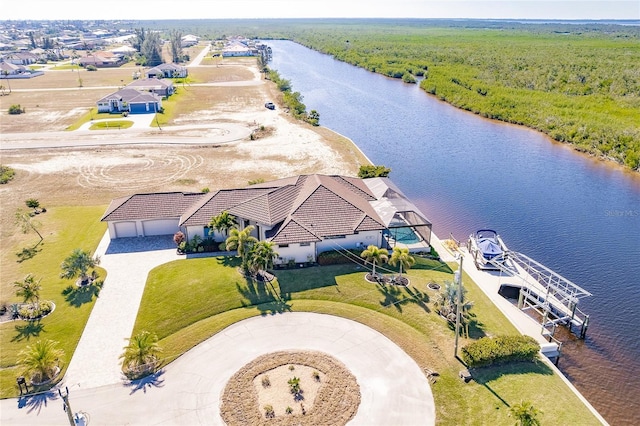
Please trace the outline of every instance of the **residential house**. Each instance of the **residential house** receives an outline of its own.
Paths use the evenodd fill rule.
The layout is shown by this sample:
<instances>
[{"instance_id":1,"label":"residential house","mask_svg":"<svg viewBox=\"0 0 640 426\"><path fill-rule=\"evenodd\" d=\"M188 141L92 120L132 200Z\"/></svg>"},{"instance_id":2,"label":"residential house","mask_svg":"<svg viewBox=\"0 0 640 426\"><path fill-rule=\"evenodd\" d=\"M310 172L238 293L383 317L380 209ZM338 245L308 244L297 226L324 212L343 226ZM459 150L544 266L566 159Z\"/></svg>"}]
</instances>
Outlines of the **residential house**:
<instances>
[{"instance_id":1,"label":"residential house","mask_svg":"<svg viewBox=\"0 0 640 426\"><path fill-rule=\"evenodd\" d=\"M258 50L250 48L245 44L239 41L233 40L224 47L222 51L222 57L242 57L255 56Z\"/></svg>"},{"instance_id":2,"label":"residential house","mask_svg":"<svg viewBox=\"0 0 640 426\"><path fill-rule=\"evenodd\" d=\"M190 47L198 44L199 40L199 37L194 35L188 34L189 35L182 36L181 39L181 47L185 48L186 47Z\"/></svg>"},{"instance_id":3,"label":"residential house","mask_svg":"<svg viewBox=\"0 0 640 426\"><path fill-rule=\"evenodd\" d=\"M172 63L163 63L146 71L145 74L147 78L180 78L187 77L188 73L188 69L186 67L182 66Z\"/></svg>"},{"instance_id":4,"label":"residential house","mask_svg":"<svg viewBox=\"0 0 640 426\"><path fill-rule=\"evenodd\" d=\"M28 52L18 52L7 55L5 58L5 61L16 65L27 65L34 64L38 61L38 56L32 53Z\"/></svg>"},{"instance_id":5,"label":"residential house","mask_svg":"<svg viewBox=\"0 0 640 426\"><path fill-rule=\"evenodd\" d=\"M119 113L126 112L134 114L147 113L154 113L162 110L162 97L154 93L144 92L131 88L124 88L102 98L97 101L97 106L98 112Z\"/></svg>"},{"instance_id":6,"label":"residential house","mask_svg":"<svg viewBox=\"0 0 640 426\"><path fill-rule=\"evenodd\" d=\"M139 91L150 92L166 98L170 96L174 93L175 89L174 85L172 80L167 79L147 78L135 80L127 85L126 87L130 89L134 89Z\"/></svg>"},{"instance_id":7,"label":"residential house","mask_svg":"<svg viewBox=\"0 0 640 426\"><path fill-rule=\"evenodd\" d=\"M84 67L92 65L98 68L105 67L117 67L123 64L124 60L122 55L117 55L112 52L96 52L82 57L77 60L78 64Z\"/></svg>"},{"instance_id":8,"label":"residential house","mask_svg":"<svg viewBox=\"0 0 640 426\"><path fill-rule=\"evenodd\" d=\"M2 61L0 64L0 73L3 78L7 76L12 76L24 73L27 69L24 66L15 64L10 62Z\"/></svg>"},{"instance_id":9,"label":"residential house","mask_svg":"<svg viewBox=\"0 0 640 426\"><path fill-rule=\"evenodd\" d=\"M227 236L209 227L210 219L226 210L235 217L241 230L254 225L253 236L259 240L273 242L281 263L315 261L320 252L337 249L364 248L371 245L391 247L398 242L389 237L390 228L397 229L401 227L414 233L417 242L412 249L428 250L432 226L418 210L388 178L362 179L342 176L304 175L253 185L245 188L220 190L213 193L161 193L137 194L113 200L101 220L107 222L111 238L171 234L181 230L189 240L197 236L223 242Z\"/></svg>"}]
</instances>

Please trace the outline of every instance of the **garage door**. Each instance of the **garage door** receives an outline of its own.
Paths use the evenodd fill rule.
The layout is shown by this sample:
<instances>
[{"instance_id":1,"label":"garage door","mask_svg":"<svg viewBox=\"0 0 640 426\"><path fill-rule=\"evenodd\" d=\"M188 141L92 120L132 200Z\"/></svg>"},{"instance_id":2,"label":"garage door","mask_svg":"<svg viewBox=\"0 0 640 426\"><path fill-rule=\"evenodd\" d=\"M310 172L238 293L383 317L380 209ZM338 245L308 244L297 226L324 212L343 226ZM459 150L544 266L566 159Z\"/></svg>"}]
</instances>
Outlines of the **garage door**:
<instances>
[{"instance_id":1,"label":"garage door","mask_svg":"<svg viewBox=\"0 0 640 426\"><path fill-rule=\"evenodd\" d=\"M115 231L116 233L115 238L132 237L138 236L137 235L135 222L117 222L113 225L115 225Z\"/></svg>"},{"instance_id":2,"label":"garage door","mask_svg":"<svg viewBox=\"0 0 640 426\"><path fill-rule=\"evenodd\" d=\"M146 236L167 235L176 233L179 229L178 224L180 219L163 219L161 220L152 220L143 222L143 228L145 237Z\"/></svg>"}]
</instances>

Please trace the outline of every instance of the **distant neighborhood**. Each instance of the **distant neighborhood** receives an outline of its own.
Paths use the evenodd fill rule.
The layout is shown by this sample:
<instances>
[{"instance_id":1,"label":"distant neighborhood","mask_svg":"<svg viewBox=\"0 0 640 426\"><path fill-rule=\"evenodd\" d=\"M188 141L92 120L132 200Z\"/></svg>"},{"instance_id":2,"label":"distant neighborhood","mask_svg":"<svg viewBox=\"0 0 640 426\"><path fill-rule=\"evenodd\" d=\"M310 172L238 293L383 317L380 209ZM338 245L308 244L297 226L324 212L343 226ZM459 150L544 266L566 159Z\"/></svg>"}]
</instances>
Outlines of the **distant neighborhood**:
<instances>
[{"instance_id":1,"label":"distant neighborhood","mask_svg":"<svg viewBox=\"0 0 640 426\"><path fill-rule=\"evenodd\" d=\"M264 54L268 47L254 40L249 40L239 36L229 37L223 40L203 41L198 36L173 30L166 34L142 28L134 28L130 22L54 21L2 21L0 25L0 94L5 94L11 79L28 79L44 75L50 68L59 69L81 67L89 71L96 71L102 68L116 68L132 63L145 69L131 73L133 81L115 92L96 100L97 111L101 113L132 114L155 113L163 110L162 101L175 93L174 80L188 77L187 63L191 59L187 48L201 44L203 48L209 47L209 55L213 57L249 57Z\"/></svg>"}]
</instances>

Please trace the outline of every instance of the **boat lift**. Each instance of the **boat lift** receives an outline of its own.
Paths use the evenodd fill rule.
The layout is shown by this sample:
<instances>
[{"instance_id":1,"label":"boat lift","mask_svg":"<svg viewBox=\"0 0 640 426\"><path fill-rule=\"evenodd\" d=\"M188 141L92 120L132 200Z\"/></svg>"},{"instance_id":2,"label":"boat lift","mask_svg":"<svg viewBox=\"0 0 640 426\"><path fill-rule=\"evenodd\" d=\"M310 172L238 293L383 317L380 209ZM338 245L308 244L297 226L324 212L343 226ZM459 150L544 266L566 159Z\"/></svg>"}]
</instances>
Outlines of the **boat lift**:
<instances>
[{"instance_id":1,"label":"boat lift","mask_svg":"<svg viewBox=\"0 0 640 426\"><path fill-rule=\"evenodd\" d=\"M478 270L495 270L520 279L522 283L519 291L518 306L521 310L533 309L541 316L542 334L552 339L558 324L567 326L571 332L573 325L579 329L578 336L584 340L589 323L589 316L577 308L579 300L592 294L549 268L523 254L508 249L496 231L488 229L483 229L470 236L466 247L472 256Z\"/></svg>"},{"instance_id":2,"label":"boat lift","mask_svg":"<svg viewBox=\"0 0 640 426\"><path fill-rule=\"evenodd\" d=\"M569 331L573 331L572 327L576 327L580 330L576 333L581 339L585 338L589 323L589 316L578 308L579 300L584 297L592 296L592 294L554 271L524 254L509 250L506 259L489 260L493 267L508 275L520 278L522 284L519 291L518 308L524 311L531 309L535 310L541 317L542 334L553 338L557 324L568 326Z\"/></svg>"}]
</instances>

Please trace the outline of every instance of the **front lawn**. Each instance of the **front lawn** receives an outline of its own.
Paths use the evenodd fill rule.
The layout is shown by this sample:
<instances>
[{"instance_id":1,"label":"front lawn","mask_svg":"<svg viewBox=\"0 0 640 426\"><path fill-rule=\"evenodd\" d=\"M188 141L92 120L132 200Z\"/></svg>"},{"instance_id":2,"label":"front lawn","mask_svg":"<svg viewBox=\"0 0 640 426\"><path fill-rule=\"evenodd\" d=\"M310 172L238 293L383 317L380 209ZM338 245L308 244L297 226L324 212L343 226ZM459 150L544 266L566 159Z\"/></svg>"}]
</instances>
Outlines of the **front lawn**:
<instances>
[{"instance_id":1,"label":"front lawn","mask_svg":"<svg viewBox=\"0 0 640 426\"><path fill-rule=\"evenodd\" d=\"M35 256L20 263L15 253L27 246L32 246L38 240L32 235L21 236L18 243L2 251L1 286L2 302L7 304L23 302L15 294L13 282L21 279L29 273L33 273L36 279L42 278L41 300L52 300L56 306L55 311L40 321L15 321L0 323L0 399L19 395L16 380L20 370L16 364L20 350L40 339L50 339L59 342L59 347L65 351L63 375L71 359L96 299L100 287L92 286L81 289L73 285L74 281L60 278L60 264L75 248L89 250L93 253L106 230L106 225L98 221L104 210L104 206L92 207L56 207L47 206L47 211L36 218L42 223L42 233L45 239L38 247ZM101 282L106 276L106 272L98 267ZM69 226L69 217L73 217L73 226Z\"/></svg>"},{"instance_id":2,"label":"front lawn","mask_svg":"<svg viewBox=\"0 0 640 426\"><path fill-rule=\"evenodd\" d=\"M532 364L516 364L483 370L476 381L466 384L458 377L458 372L465 367L454 357L454 335L447 322L434 312L433 301L436 293L425 286L432 280L442 284L453 279L450 266L422 259L408 274L412 284L408 287L382 286L365 281L365 269L358 265L340 265L276 271L277 280L264 284L245 279L238 272L238 263L236 258L215 257L173 262L156 268L150 273L134 331L147 330L158 334L166 362L170 362L192 347L237 321L256 315L275 315L289 311L326 313L352 319L378 330L404 349L420 366L441 373L433 386L437 416L439 424L514 424L513 418L508 416L509 406L527 399L544 412L542 424L571 424L577 417L585 424L599 424L557 375L543 362ZM474 300L475 324L469 329L473 338L489 335L518 333L510 323L465 274L464 279L468 300ZM461 338L461 345L468 341Z\"/></svg>"}]
</instances>

